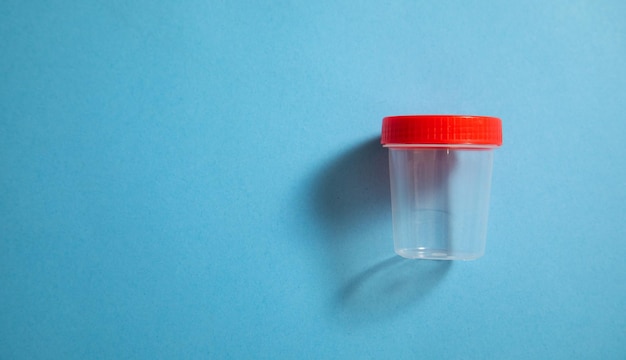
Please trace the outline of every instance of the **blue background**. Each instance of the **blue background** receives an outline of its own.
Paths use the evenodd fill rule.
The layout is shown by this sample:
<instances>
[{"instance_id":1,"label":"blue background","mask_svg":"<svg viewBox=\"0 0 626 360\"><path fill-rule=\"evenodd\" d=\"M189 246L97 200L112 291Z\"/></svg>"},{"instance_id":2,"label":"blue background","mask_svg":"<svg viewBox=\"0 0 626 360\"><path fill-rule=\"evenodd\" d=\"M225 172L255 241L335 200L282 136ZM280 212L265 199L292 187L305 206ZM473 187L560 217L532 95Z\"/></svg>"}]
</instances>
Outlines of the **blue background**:
<instances>
[{"instance_id":1,"label":"blue background","mask_svg":"<svg viewBox=\"0 0 626 360\"><path fill-rule=\"evenodd\" d=\"M277 2L270 4L225 1L135 2L3 1L0 13L0 359L167 358L573 358L624 359L626 355L626 25L626 1L430 2ZM505 145L496 151L486 257L474 262L405 261L393 254L386 151L378 144L382 116L411 113L452 113L493 115L503 118Z\"/></svg>"}]
</instances>

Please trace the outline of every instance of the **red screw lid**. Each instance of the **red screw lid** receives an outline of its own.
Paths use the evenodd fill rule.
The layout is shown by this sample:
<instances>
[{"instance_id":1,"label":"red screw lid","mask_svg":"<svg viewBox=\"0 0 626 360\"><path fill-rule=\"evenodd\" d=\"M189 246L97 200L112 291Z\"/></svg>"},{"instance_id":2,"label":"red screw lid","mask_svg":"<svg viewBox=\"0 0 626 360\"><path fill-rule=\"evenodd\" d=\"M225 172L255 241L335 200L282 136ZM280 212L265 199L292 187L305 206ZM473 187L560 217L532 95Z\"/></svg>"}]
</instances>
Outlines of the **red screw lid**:
<instances>
[{"instance_id":1,"label":"red screw lid","mask_svg":"<svg viewBox=\"0 0 626 360\"><path fill-rule=\"evenodd\" d=\"M401 145L415 145L426 144L431 145L435 144L442 145L482 145L486 147L493 147L502 145L502 135L501 120L495 117L456 115L405 115L385 117L383 121L381 143L386 146Z\"/></svg>"}]
</instances>

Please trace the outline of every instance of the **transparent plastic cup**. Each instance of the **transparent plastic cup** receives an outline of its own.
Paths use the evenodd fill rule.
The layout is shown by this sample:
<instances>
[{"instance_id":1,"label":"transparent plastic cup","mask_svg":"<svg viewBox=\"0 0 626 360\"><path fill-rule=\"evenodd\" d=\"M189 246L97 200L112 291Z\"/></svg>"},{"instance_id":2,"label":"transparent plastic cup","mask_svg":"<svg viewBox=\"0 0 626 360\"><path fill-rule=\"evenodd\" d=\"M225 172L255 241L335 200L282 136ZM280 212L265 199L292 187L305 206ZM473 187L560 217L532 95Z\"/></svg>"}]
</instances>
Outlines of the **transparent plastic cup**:
<instances>
[{"instance_id":1,"label":"transparent plastic cup","mask_svg":"<svg viewBox=\"0 0 626 360\"><path fill-rule=\"evenodd\" d=\"M387 116L383 121L382 144L389 149L390 175L394 242L395 252L402 257L414 259L471 260L481 257L485 251L493 156L493 149L502 144L501 122L499 118L478 116L433 115Z\"/></svg>"}]
</instances>

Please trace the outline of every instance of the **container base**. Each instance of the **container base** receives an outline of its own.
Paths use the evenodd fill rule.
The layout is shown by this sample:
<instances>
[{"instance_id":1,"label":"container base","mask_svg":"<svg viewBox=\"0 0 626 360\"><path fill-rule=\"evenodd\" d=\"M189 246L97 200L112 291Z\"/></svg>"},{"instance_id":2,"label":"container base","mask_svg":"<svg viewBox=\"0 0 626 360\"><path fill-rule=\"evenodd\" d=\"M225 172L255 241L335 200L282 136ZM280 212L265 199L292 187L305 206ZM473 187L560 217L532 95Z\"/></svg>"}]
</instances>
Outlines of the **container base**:
<instances>
[{"instance_id":1,"label":"container base","mask_svg":"<svg viewBox=\"0 0 626 360\"><path fill-rule=\"evenodd\" d=\"M417 259L440 260L474 260L479 258L484 254L480 253L466 253L450 252L449 250L439 249L410 248L409 248L404 249L396 249L395 252L400 256L409 259Z\"/></svg>"}]
</instances>

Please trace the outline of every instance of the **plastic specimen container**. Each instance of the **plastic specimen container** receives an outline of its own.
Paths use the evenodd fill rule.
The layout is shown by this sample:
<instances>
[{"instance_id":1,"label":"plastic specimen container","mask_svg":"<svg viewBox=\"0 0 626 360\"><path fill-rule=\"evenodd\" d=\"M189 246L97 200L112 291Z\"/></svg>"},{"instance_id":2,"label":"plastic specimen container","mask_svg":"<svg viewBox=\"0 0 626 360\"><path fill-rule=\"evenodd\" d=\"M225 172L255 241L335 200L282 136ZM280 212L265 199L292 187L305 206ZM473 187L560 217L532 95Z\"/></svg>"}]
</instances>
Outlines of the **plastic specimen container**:
<instances>
[{"instance_id":1,"label":"plastic specimen container","mask_svg":"<svg viewBox=\"0 0 626 360\"><path fill-rule=\"evenodd\" d=\"M501 120L495 117L450 115L406 115L385 117L383 121L381 143L389 149L389 157L394 246L396 254L410 259L472 260L481 257L485 251L493 157L493 149L502 145L502 133Z\"/></svg>"}]
</instances>

